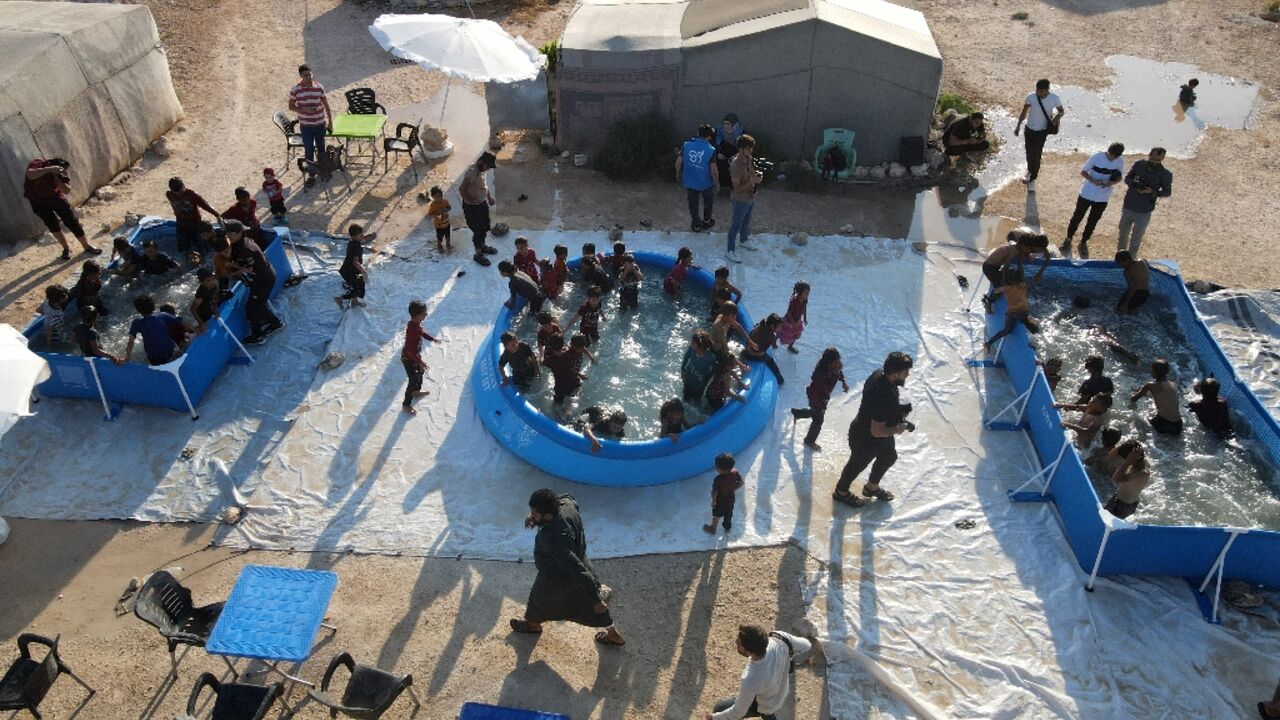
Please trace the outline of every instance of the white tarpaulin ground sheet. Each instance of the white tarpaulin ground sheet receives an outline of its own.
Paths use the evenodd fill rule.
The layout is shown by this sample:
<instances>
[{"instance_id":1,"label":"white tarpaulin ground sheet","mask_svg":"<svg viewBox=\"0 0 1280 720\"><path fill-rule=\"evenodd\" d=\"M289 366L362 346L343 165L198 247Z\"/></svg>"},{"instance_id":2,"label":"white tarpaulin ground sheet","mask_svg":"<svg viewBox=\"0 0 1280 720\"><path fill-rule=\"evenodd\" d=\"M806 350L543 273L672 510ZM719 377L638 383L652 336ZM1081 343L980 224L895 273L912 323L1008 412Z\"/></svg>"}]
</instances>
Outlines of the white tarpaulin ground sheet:
<instances>
[{"instance_id":1,"label":"white tarpaulin ground sheet","mask_svg":"<svg viewBox=\"0 0 1280 720\"><path fill-rule=\"evenodd\" d=\"M800 355L776 354L785 379L774 423L737 459L748 483L740 493L732 547L798 542L824 566L804 582L819 633L834 641L829 678L832 717L1244 717L1272 686L1280 642L1275 605L1264 605L1255 616L1227 610L1221 627L1203 622L1185 581L1128 577L1102 581L1090 595L1049 504L1011 505L1005 495L1036 469L1020 434L982 431L983 393L1006 395L1001 371L971 371L964 362L980 348L981 316L963 312L973 290L961 291L955 275L979 281L978 254L950 246L917 253L907 241L817 237L801 248L780 237L762 237L732 276L753 318L784 311L793 282L804 278L814 285ZM477 268L462 250L438 260L423 237L413 236L370 265L369 307L340 314L330 298L340 291L333 272L315 275L277 302L288 327L259 349L256 365L231 367L207 395L196 423L169 411L127 407L118 421L105 423L95 403L47 400L0 443L0 514L50 518L212 519L231 501L233 483L252 506L242 523L224 530L221 541L238 547L330 549L502 559L528 558L532 539L520 527L530 491L547 485L573 493L581 503L594 557L712 549L725 543L703 533L711 475L656 488L610 489L575 485L551 478L515 459L489 436L473 411L467 377L507 286L495 271ZM899 440L900 459L885 482L898 495L893 504L832 511L830 493L847 453L844 436L856 410L862 381L891 350L908 350L917 360L903 397L913 402L918 431ZM805 405L804 390L818 354L829 344L842 350L852 392L834 397L818 454L804 452L787 408ZM430 368L416 418L398 410L406 378L398 358L408 302L417 297L429 303L428 331L444 339L424 352ZM700 265L717 267L722 237L639 232L625 237L630 249L669 252L690 244ZM602 233L530 233L540 257L561 241L575 250L587 239L608 247ZM326 247L318 256L303 255L311 272L335 265ZM316 369L327 352L341 352L346 361L334 370Z\"/></svg>"},{"instance_id":2,"label":"white tarpaulin ground sheet","mask_svg":"<svg viewBox=\"0 0 1280 720\"><path fill-rule=\"evenodd\" d=\"M1198 311L1217 341L1224 349L1240 377L1247 383L1274 417L1280 417L1280 291L1250 291L1223 290L1207 294L1191 294Z\"/></svg>"}]
</instances>

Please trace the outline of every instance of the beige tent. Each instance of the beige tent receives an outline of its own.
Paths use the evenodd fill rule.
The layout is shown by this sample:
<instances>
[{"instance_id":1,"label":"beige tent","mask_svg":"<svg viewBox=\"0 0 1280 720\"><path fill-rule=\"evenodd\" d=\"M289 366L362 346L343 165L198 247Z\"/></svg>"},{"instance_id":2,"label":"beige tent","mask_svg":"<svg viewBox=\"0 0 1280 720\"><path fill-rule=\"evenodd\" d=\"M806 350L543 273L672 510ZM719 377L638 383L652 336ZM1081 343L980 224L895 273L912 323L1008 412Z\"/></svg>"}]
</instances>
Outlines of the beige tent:
<instances>
[{"instance_id":1,"label":"beige tent","mask_svg":"<svg viewBox=\"0 0 1280 720\"><path fill-rule=\"evenodd\" d=\"M12 241L44 230L21 194L26 164L34 157L64 157L72 163L72 203L76 205L143 154L150 143L173 126L183 115L173 88L166 59L153 18L146 6L128 5L13 1L0 3L0 143L0 241Z\"/></svg>"}]
</instances>

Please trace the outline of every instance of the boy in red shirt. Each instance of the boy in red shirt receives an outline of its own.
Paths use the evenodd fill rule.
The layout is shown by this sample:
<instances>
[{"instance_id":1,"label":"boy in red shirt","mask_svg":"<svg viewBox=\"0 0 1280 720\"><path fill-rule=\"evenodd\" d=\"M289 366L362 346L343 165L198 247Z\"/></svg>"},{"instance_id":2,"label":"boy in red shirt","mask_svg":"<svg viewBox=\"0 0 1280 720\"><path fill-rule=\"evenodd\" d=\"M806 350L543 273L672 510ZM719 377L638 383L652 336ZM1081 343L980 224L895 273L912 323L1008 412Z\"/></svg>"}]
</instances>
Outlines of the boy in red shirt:
<instances>
[{"instance_id":1,"label":"boy in red shirt","mask_svg":"<svg viewBox=\"0 0 1280 720\"><path fill-rule=\"evenodd\" d=\"M273 168L264 168L263 172L264 180L262 184L262 189L269 202L270 211L275 225L288 225L287 212L284 200L284 186L276 177Z\"/></svg>"},{"instance_id":2,"label":"boy in red shirt","mask_svg":"<svg viewBox=\"0 0 1280 720\"><path fill-rule=\"evenodd\" d=\"M709 534L714 534L722 517L726 535L732 530L732 515L736 498L736 490L742 487L744 483L739 472L735 469L736 461L731 453L721 453L715 459L715 467L717 474L713 481L711 493L712 517L710 524L704 525L703 530Z\"/></svg>"},{"instance_id":3,"label":"boy in red shirt","mask_svg":"<svg viewBox=\"0 0 1280 720\"><path fill-rule=\"evenodd\" d=\"M404 396L402 407L403 411L411 415L417 415L416 410L412 405L412 400L430 393L421 389L425 372L428 367L421 355L421 345L424 338L433 342L441 342L438 338L432 336L423 329L422 322L427 317L427 305L418 299L410 302L408 309L410 319L406 327L405 340L401 358L408 377L408 383Z\"/></svg>"}]
</instances>

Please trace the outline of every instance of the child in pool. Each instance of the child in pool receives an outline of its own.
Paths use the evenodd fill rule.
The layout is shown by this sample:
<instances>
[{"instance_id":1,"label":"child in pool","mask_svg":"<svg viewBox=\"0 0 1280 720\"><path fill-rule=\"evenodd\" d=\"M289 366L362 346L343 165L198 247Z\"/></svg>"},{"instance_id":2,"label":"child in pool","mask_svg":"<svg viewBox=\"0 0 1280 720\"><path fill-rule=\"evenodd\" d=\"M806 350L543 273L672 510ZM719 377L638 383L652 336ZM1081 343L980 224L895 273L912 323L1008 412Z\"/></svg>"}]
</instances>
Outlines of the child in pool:
<instances>
[{"instance_id":1,"label":"child in pool","mask_svg":"<svg viewBox=\"0 0 1280 720\"><path fill-rule=\"evenodd\" d=\"M120 262L116 269L111 272L129 282L133 282L139 277L141 270L139 263L139 254L125 237L115 237L112 242L112 259L119 258Z\"/></svg>"},{"instance_id":2,"label":"child in pool","mask_svg":"<svg viewBox=\"0 0 1280 720\"><path fill-rule=\"evenodd\" d=\"M45 293L46 299L39 307L39 312L43 319L44 330L46 345L51 347L57 344L65 342L70 338L65 318L65 310L70 298L68 291L60 285L52 285L47 287Z\"/></svg>"},{"instance_id":3,"label":"child in pool","mask_svg":"<svg viewBox=\"0 0 1280 720\"><path fill-rule=\"evenodd\" d=\"M824 351L811 376L811 382L806 391L809 403L808 408L792 408L791 413L794 419L811 418L811 425L804 439L804 445L815 451L823 450L817 440L823 426L826 410L837 382L843 387L843 391L847 393L849 388L844 376L842 359L838 350L832 346Z\"/></svg>"},{"instance_id":4,"label":"child in pool","mask_svg":"<svg viewBox=\"0 0 1280 720\"><path fill-rule=\"evenodd\" d=\"M621 268L617 274L618 281L620 285L620 309L638 309L638 297L643 276L633 256L629 254L623 254L621 264Z\"/></svg>"},{"instance_id":5,"label":"child in pool","mask_svg":"<svg viewBox=\"0 0 1280 720\"><path fill-rule=\"evenodd\" d=\"M587 376L582 371L582 359L584 355L589 358L592 364L596 363L598 359L590 350L587 338L581 332L572 336L568 347L562 351L563 360L572 376L565 374L565 380L569 381L565 388L568 394L561 396L560 387L560 381L557 377L554 391L556 398L555 405L562 405L565 398L576 395ZM556 344L553 337L548 348L553 348ZM563 337L559 343L563 348ZM576 385L571 381L576 377ZM555 372L553 367L553 377Z\"/></svg>"},{"instance_id":6,"label":"child in pool","mask_svg":"<svg viewBox=\"0 0 1280 720\"><path fill-rule=\"evenodd\" d=\"M568 255L568 247L562 244L558 244L553 247L554 263L554 269L558 281L561 286L568 281L569 271L567 263Z\"/></svg>"},{"instance_id":7,"label":"child in pool","mask_svg":"<svg viewBox=\"0 0 1280 720\"><path fill-rule=\"evenodd\" d=\"M167 303L159 306L159 311L173 316L177 319L176 323L170 326L169 330L171 338L178 347L185 350L186 346L191 335L196 332L196 328L185 323L182 319L176 307L173 304Z\"/></svg>"},{"instance_id":8,"label":"child in pool","mask_svg":"<svg viewBox=\"0 0 1280 720\"><path fill-rule=\"evenodd\" d=\"M710 321L714 321L719 314L719 306L723 299L731 300L736 303L741 303L742 291L729 281L730 272L728 267L719 267L714 272L714 283L711 289Z\"/></svg>"},{"instance_id":9,"label":"child in pool","mask_svg":"<svg viewBox=\"0 0 1280 720\"><path fill-rule=\"evenodd\" d=\"M580 265L579 269L581 280L584 284L598 284L598 281L589 274L589 267L588 258L599 269L603 272L603 264L605 259L602 254L597 253L595 244L591 242L582 244Z\"/></svg>"},{"instance_id":10,"label":"child in pool","mask_svg":"<svg viewBox=\"0 0 1280 720\"><path fill-rule=\"evenodd\" d=\"M143 295L135 298L134 305L140 316L131 322L128 332L129 336L124 357L127 362L130 358L138 336L142 336L144 353L150 365L155 366L170 362L179 351L172 338L172 327L180 322L177 318L166 312L156 312L157 308L151 296Z\"/></svg>"},{"instance_id":11,"label":"child in pool","mask_svg":"<svg viewBox=\"0 0 1280 720\"><path fill-rule=\"evenodd\" d=\"M441 252L452 249L451 240L451 224L450 217L451 205L445 197L442 189L438 186L432 186L429 191L431 199L425 213L431 218L436 235L437 250Z\"/></svg>"},{"instance_id":12,"label":"child in pool","mask_svg":"<svg viewBox=\"0 0 1280 720\"><path fill-rule=\"evenodd\" d=\"M996 291L1005 283L1003 271L1009 267L1015 267L1020 270L1037 252L1043 255L1042 264L1036 276L1037 282L1042 277L1050 260L1049 243L1047 236L1037 234L1025 228L1019 228L1010 231L1007 236L1007 243L991 252L984 261L982 271L989 282L991 289L990 293L983 296L982 300L988 313L992 312Z\"/></svg>"},{"instance_id":13,"label":"child in pool","mask_svg":"<svg viewBox=\"0 0 1280 720\"><path fill-rule=\"evenodd\" d=\"M794 284L793 290L783 322L778 331L779 341L793 354L800 352L794 348L794 343L800 338L804 328L807 324L807 304L811 287L806 281L800 281Z\"/></svg>"},{"instance_id":14,"label":"child in pool","mask_svg":"<svg viewBox=\"0 0 1280 720\"><path fill-rule=\"evenodd\" d=\"M1004 284L991 292L993 297L998 294L1004 294L1007 303L1004 328L984 342L984 351L989 352L993 344L1010 333L1018 323L1022 323L1031 334L1039 332L1039 322L1031 316L1026 282L1022 270L1014 267L1007 267L1004 272Z\"/></svg>"},{"instance_id":15,"label":"child in pool","mask_svg":"<svg viewBox=\"0 0 1280 720\"><path fill-rule=\"evenodd\" d=\"M706 331L700 329L693 332L689 346L686 350L681 363L681 375L683 386L683 399L687 402L700 402L715 372L717 361L709 336Z\"/></svg>"},{"instance_id":16,"label":"child in pool","mask_svg":"<svg viewBox=\"0 0 1280 720\"><path fill-rule=\"evenodd\" d=\"M143 253L136 258L137 267L144 273L150 275L159 275L172 270L180 270L180 265L170 257L160 252L154 240L143 240L142 245Z\"/></svg>"},{"instance_id":17,"label":"child in pool","mask_svg":"<svg viewBox=\"0 0 1280 720\"><path fill-rule=\"evenodd\" d=\"M1062 421L1062 428L1076 431L1075 444L1080 449L1088 448L1097 434L1101 431L1106 412L1110 409L1113 403L1113 397L1108 393L1098 392L1085 404L1054 404L1057 409L1083 412L1082 418L1079 424Z\"/></svg>"},{"instance_id":18,"label":"child in pool","mask_svg":"<svg viewBox=\"0 0 1280 720\"><path fill-rule=\"evenodd\" d=\"M1113 380L1104 374L1105 362L1100 355L1090 355L1085 360L1083 365L1088 375L1087 379L1082 382L1078 391L1078 398L1076 404L1082 405L1087 403L1096 393L1103 392L1114 395L1115 390Z\"/></svg>"},{"instance_id":19,"label":"child in pool","mask_svg":"<svg viewBox=\"0 0 1280 720\"><path fill-rule=\"evenodd\" d=\"M740 474L735 468L737 462L731 453L721 453L714 459L717 474L712 483L711 496L712 515L711 522L703 526L703 530L709 534L715 534L718 522L722 519L726 535L731 531L733 510L735 505L736 493L744 484Z\"/></svg>"},{"instance_id":20,"label":"child in pool","mask_svg":"<svg viewBox=\"0 0 1280 720\"><path fill-rule=\"evenodd\" d=\"M1099 324L1092 327L1092 333L1100 337L1109 349L1136 365L1140 361L1140 357L1134 352L1125 346L1112 334L1103 325Z\"/></svg>"},{"instance_id":21,"label":"child in pool","mask_svg":"<svg viewBox=\"0 0 1280 720\"><path fill-rule=\"evenodd\" d=\"M612 290L614 286L614 278L602 267L601 262L597 256L592 255L581 258L581 282L588 287L598 287L602 293Z\"/></svg>"},{"instance_id":22,"label":"child in pool","mask_svg":"<svg viewBox=\"0 0 1280 720\"><path fill-rule=\"evenodd\" d=\"M526 342L521 341L514 333L506 332L501 335L503 351L499 359L499 371L502 378L502 385L514 384L519 392L526 392L540 372L539 362L535 354ZM509 376L504 368L509 365L512 369Z\"/></svg>"},{"instance_id":23,"label":"child in pool","mask_svg":"<svg viewBox=\"0 0 1280 720\"><path fill-rule=\"evenodd\" d=\"M593 286L588 289L586 300L578 309L565 323L565 327L571 327L575 320L580 320L579 332L591 343L598 342L600 338L599 331L599 322L607 320L602 311L602 290L597 286Z\"/></svg>"},{"instance_id":24,"label":"child in pool","mask_svg":"<svg viewBox=\"0 0 1280 720\"><path fill-rule=\"evenodd\" d=\"M513 261L516 268L525 273L536 283L540 281L539 266L535 251L529 247L529 240L523 236L519 236L514 240L515 250Z\"/></svg>"},{"instance_id":25,"label":"child in pool","mask_svg":"<svg viewBox=\"0 0 1280 720\"><path fill-rule=\"evenodd\" d=\"M1121 315L1130 313L1136 310L1150 298L1149 286L1150 278L1150 267L1146 260L1136 258L1128 251L1118 251L1115 256L1115 262L1122 268L1126 284L1126 288L1116 307L1116 312Z\"/></svg>"},{"instance_id":26,"label":"child in pool","mask_svg":"<svg viewBox=\"0 0 1280 720\"><path fill-rule=\"evenodd\" d=\"M1131 439L1121 443L1112 451L1119 462L1119 466L1112 475L1112 479L1118 488L1103 508L1119 519L1124 519L1134 514L1138 508L1141 491L1148 485L1150 478L1149 468L1145 460L1145 452L1139 441Z\"/></svg>"},{"instance_id":27,"label":"child in pool","mask_svg":"<svg viewBox=\"0 0 1280 720\"><path fill-rule=\"evenodd\" d=\"M218 284L216 274L209 268L202 267L197 270L197 276L199 283L189 309L197 324L196 333L201 334L205 332L209 323L218 311Z\"/></svg>"},{"instance_id":28,"label":"child in pool","mask_svg":"<svg viewBox=\"0 0 1280 720\"><path fill-rule=\"evenodd\" d=\"M1228 406L1226 400L1219 397L1220 389L1220 384L1215 378L1209 377L1195 384L1195 390L1200 394L1201 398L1188 404L1188 408L1197 418L1202 426L1224 439L1232 437L1234 433L1232 428Z\"/></svg>"},{"instance_id":29,"label":"child in pool","mask_svg":"<svg viewBox=\"0 0 1280 720\"><path fill-rule=\"evenodd\" d=\"M682 286L688 271L693 265L693 252L687 247L681 247L677 254L677 260L664 279L663 286L665 292L679 298L682 294Z\"/></svg>"},{"instance_id":30,"label":"child in pool","mask_svg":"<svg viewBox=\"0 0 1280 720\"><path fill-rule=\"evenodd\" d=\"M1051 392L1055 392L1061 380L1062 359L1058 357L1052 357L1045 361L1042 365L1046 380L1050 388Z\"/></svg>"},{"instance_id":31,"label":"child in pool","mask_svg":"<svg viewBox=\"0 0 1280 720\"><path fill-rule=\"evenodd\" d=\"M1155 431L1162 434L1179 435L1183 429L1183 422L1180 415L1178 391L1176 385L1168 379L1172 367L1164 358L1158 358L1151 367L1152 382L1146 384L1131 397L1131 403L1135 403L1146 394L1152 398L1157 413L1149 417L1149 421Z\"/></svg>"},{"instance_id":32,"label":"child in pool","mask_svg":"<svg viewBox=\"0 0 1280 720\"><path fill-rule=\"evenodd\" d=\"M124 365L124 359L109 353L102 349L99 343L99 336L94 327L99 314L97 308L91 305L84 305L79 308L80 323L73 329L73 336L80 350L85 357L106 359L117 365Z\"/></svg>"},{"instance_id":33,"label":"child in pool","mask_svg":"<svg viewBox=\"0 0 1280 720\"><path fill-rule=\"evenodd\" d=\"M625 436L625 425L627 421L627 415L621 410L615 410L606 414L603 408L593 405L585 410L574 423L574 428L586 436L591 444L591 453L597 453L603 448L599 438L615 440L622 440Z\"/></svg>"},{"instance_id":34,"label":"child in pool","mask_svg":"<svg viewBox=\"0 0 1280 720\"><path fill-rule=\"evenodd\" d=\"M540 276L539 283L545 297L549 299L553 299L558 298L561 290L561 284L558 273L555 270L551 260L543 258L538 260L539 276Z\"/></svg>"},{"instance_id":35,"label":"child in pool","mask_svg":"<svg viewBox=\"0 0 1280 720\"><path fill-rule=\"evenodd\" d=\"M1111 477L1120 466L1121 460L1112 452L1122 438L1121 432L1117 428L1107 427L1101 431L1101 446L1093 450L1086 463L1107 477Z\"/></svg>"},{"instance_id":36,"label":"child in pool","mask_svg":"<svg viewBox=\"0 0 1280 720\"><path fill-rule=\"evenodd\" d=\"M737 305L731 301L727 301L721 304L721 313L710 328L709 335L714 353L721 359L728 358L739 376L749 371L749 366L733 357L728 344L729 333L735 331L744 339L746 348L758 352L759 348L746 330L737 320Z\"/></svg>"},{"instance_id":37,"label":"child in pool","mask_svg":"<svg viewBox=\"0 0 1280 720\"><path fill-rule=\"evenodd\" d=\"M102 290L101 267L94 260L88 260L83 263L80 277L68 294L77 301L77 307L84 307L89 304L95 307L99 316L106 316L110 314L109 309L103 305L100 295Z\"/></svg>"},{"instance_id":38,"label":"child in pool","mask_svg":"<svg viewBox=\"0 0 1280 720\"><path fill-rule=\"evenodd\" d=\"M607 259L608 268L611 274L616 278L618 278L624 266L624 261L628 254L625 243L619 242L613 243L613 253Z\"/></svg>"},{"instance_id":39,"label":"child in pool","mask_svg":"<svg viewBox=\"0 0 1280 720\"><path fill-rule=\"evenodd\" d=\"M745 397L731 389L735 377L734 373L737 368L737 361L731 356L717 357L716 369L706 389L706 398L711 411L717 410L724 406L730 397L740 402L745 402Z\"/></svg>"},{"instance_id":40,"label":"child in pool","mask_svg":"<svg viewBox=\"0 0 1280 720\"><path fill-rule=\"evenodd\" d=\"M663 403L660 409L659 418L661 435L670 439L674 442L678 442L680 433L692 427L685 417L685 409L682 401L677 398L671 398Z\"/></svg>"},{"instance_id":41,"label":"child in pool","mask_svg":"<svg viewBox=\"0 0 1280 720\"><path fill-rule=\"evenodd\" d=\"M539 359L545 361L548 345L550 340L553 336L562 334L562 329L559 324L555 322L550 312L542 311L535 315L539 325L537 336L537 345L539 353Z\"/></svg>"},{"instance_id":42,"label":"child in pool","mask_svg":"<svg viewBox=\"0 0 1280 720\"><path fill-rule=\"evenodd\" d=\"M744 348L740 354L740 359L744 361L753 361L765 363L775 377L779 386L784 385L784 380L776 363L769 354L769 350L776 347L778 342L777 331L782 322L782 318L775 313L771 313L751 330L749 337L756 349Z\"/></svg>"}]
</instances>

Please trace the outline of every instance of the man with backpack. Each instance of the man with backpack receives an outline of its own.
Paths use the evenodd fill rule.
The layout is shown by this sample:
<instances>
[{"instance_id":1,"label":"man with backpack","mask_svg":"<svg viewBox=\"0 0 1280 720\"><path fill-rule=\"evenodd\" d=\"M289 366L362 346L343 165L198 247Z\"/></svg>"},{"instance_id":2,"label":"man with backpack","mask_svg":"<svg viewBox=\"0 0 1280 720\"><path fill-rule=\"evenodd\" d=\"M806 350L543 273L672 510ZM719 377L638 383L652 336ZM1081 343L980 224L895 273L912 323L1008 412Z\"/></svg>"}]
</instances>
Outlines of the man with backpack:
<instances>
[{"instance_id":1,"label":"man with backpack","mask_svg":"<svg viewBox=\"0 0 1280 720\"><path fill-rule=\"evenodd\" d=\"M1040 169L1043 150L1048 137L1059 132L1060 122L1065 110L1059 97L1050 91L1050 80L1041 78L1036 84L1035 91L1026 97L1014 131L1015 136L1019 135L1025 120L1026 128L1024 140L1028 170L1023 182L1027 187L1027 191L1033 193L1037 190L1035 183Z\"/></svg>"},{"instance_id":2,"label":"man with backpack","mask_svg":"<svg viewBox=\"0 0 1280 720\"><path fill-rule=\"evenodd\" d=\"M739 624L736 646L737 652L750 660L743 672L740 689L736 698L723 700L715 705L714 712L705 714L704 720L736 720L749 717L759 717L765 720L776 720L776 714L781 710L789 695L790 675L796 665L807 663L817 641L778 631L767 632L758 625Z\"/></svg>"}]
</instances>

